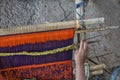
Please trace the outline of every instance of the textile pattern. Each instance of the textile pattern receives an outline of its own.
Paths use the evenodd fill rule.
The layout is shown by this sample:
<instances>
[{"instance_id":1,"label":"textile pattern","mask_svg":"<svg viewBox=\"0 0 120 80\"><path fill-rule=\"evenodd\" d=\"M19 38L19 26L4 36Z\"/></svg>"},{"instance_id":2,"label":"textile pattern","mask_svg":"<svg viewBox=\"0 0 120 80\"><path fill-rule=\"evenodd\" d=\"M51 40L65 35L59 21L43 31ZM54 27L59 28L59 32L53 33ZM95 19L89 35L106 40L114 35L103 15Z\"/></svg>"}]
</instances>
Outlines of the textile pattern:
<instances>
[{"instance_id":1,"label":"textile pattern","mask_svg":"<svg viewBox=\"0 0 120 80\"><path fill-rule=\"evenodd\" d=\"M69 50L68 50L60 52L53 54L49 54L36 56L24 55L3 56L0 56L0 80L20 80L34 78L34 77L38 80L57 80L72 79L72 49L71 49ZM4 36L0 36L0 53L10 53L8 54L14 53L27 52L33 52L31 53L35 54L35 52L40 52L52 50L59 48L65 47L73 44L74 29L66 29L64 30L49 31L43 32L38 32L21 34L9 35Z\"/></svg>"}]
</instances>

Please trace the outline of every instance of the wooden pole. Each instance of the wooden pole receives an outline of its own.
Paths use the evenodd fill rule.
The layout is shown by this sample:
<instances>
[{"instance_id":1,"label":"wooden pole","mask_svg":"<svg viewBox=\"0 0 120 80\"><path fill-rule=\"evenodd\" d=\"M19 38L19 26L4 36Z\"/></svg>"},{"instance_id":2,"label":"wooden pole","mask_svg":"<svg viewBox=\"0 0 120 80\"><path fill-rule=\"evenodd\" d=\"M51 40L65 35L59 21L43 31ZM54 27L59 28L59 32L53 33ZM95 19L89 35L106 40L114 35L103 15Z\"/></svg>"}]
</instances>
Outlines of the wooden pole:
<instances>
[{"instance_id":1,"label":"wooden pole","mask_svg":"<svg viewBox=\"0 0 120 80\"><path fill-rule=\"evenodd\" d=\"M8 28L4 29L0 29L0 35L6 35L17 34L24 33L37 32L44 31L57 30L61 29L76 28L81 27L81 22L84 21L85 23L85 25L89 25L94 24L104 23L104 18L97 18L93 19L89 19L85 20L78 21L80 20L73 21L75 20L63 22L50 23L40 24L33 25L21 26Z\"/></svg>"},{"instance_id":2,"label":"wooden pole","mask_svg":"<svg viewBox=\"0 0 120 80\"><path fill-rule=\"evenodd\" d=\"M76 8L76 13L77 11L76 15L76 19L78 19L83 20L85 16L84 15L84 1L82 0L75 0L75 4L79 4L80 3L81 4L79 8ZM84 40L85 38L85 33L80 33L82 34L77 34L78 42L79 43L81 39ZM81 30L84 24L84 22L82 22L82 25ZM80 30L79 28L78 30ZM78 16L78 14L79 14L79 15Z\"/></svg>"},{"instance_id":3,"label":"wooden pole","mask_svg":"<svg viewBox=\"0 0 120 80\"><path fill-rule=\"evenodd\" d=\"M100 31L111 29L115 29L120 27L118 26L111 26L107 27L97 28L87 29L83 30L79 30L75 31L76 34L81 33L91 32Z\"/></svg>"},{"instance_id":4,"label":"wooden pole","mask_svg":"<svg viewBox=\"0 0 120 80\"><path fill-rule=\"evenodd\" d=\"M100 65L90 66L90 70L92 71L105 69L106 67L106 65L104 64L98 64Z\"/></svg>"}]
</instances>

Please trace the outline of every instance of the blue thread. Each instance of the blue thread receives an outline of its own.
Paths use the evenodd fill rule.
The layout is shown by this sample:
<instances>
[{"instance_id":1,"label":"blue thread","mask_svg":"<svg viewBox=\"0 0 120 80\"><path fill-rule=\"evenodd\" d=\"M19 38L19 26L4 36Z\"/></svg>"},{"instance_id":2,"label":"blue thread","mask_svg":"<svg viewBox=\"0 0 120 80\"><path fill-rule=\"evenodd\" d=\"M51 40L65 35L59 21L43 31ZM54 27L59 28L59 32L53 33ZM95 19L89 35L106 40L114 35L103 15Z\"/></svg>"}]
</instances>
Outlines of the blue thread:
<instances>
[{"instance_id":1,"label":"blue thread","mask_svg":"<svg viewBox=\"0 0 120 80\"><path fill-rule=\"evenodd\" d=\"M76 7L75 7L67 14L69 15L66 15L64 19L63 19L59 21L63 21L67 19L72 13L76 12L80 18L79 20L83 19L82 18L81 14L80 14L76 11Z\"/></svg>"},{"instance_id":2,"label":"blue thread","mask_svg":"<svg viewBox=\"0 0 120 80\"><path fill-rule=\"evenodd\" d=\"M119 66L115 68L110 77L110 80L116 80L118 75L120 72L120 66Z\"/></svg>"},{"instance_id":3,"label":"blue thread","mask_svg":"<svg viewBox=\"0 0 120 80\"><path fill-rule=\"evenodd\" d=\"M83 1L84 2L79 2L75 4L75 7L76 9L80 7L81 6L82 6L86 7L87 3Z\"/></svg>"},{"instance_id":4,"label":"blue thread","mask_svg":"<svg viewBox=\"0 0 120 80\"><path fill-rule=\"evenodd\" d=\"M79 2L75 4L73 9L67 14L69 15L66 15L64 19L63 19L59 21L63 21L67 19L72 13L76 12L76 14L80 17L79 20L82 20L83 15L80 14L75 10L81 6L85 6L83 7L87 6L87 4L84 0L83 2ZM83 29L87 29L86 28L84 24L84 22L81 23L83 24L82 27Z\"/></svg>"},{"instance_id":5,"label":"blue thread","mask_svg":"<svg viewBox=\"0 0 120 80\"><path fill-rule=\"evenodd\" d=\"M79 21L80 20L82 19L82 16L75 10L81 6L85 6L87 4L84 2L80 2L75 4L73 9L67 14L69 15L66 15L64 19L63 19L59 21L63 21L67 19L72 13L76 12L80 17Z\"/></svg>"},{"instance_id":6,"label":"blue thread","mask_svg":"<svg viewBox=\"0 0 120 80\"><path fill-rule=\"evenodd\" d=\"M87 4L84 0L83 2L79 2L75 4L75 9L76 9L82 6L84 7L88 5ZM85 15L83 14L84 15L79 14L76 10L77 15L80 17L79 20L82 20L82 17ZM87 28L85 26L83 21L82 24L82 28L85 29Z\"/></svg>"}]
</instances>

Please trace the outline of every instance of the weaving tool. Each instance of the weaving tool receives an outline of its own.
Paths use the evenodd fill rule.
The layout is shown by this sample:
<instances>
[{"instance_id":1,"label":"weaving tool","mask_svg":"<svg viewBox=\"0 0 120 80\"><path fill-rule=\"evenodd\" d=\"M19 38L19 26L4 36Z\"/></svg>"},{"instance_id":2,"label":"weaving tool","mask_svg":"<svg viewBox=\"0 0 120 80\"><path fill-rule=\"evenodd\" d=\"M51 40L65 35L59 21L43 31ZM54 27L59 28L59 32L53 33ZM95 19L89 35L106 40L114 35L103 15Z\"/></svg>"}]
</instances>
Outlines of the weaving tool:
<instances>
[{"instance_id":1,"label":"weaving tool","mask_svg":"<svg viewBox=\"0 0 120 80\"><path fill-rule=\"evenodd\" d=\"M68 29L72 28L76 29L81 27L81 23L84 22L85 25L99 24L104 23L104 18L102 17L100 18L87 19L83 20L76 20L61 22L51 23L37 24L33 25L21 26L13 27L4 29L0 29L0 34L1 36L5 35L18 34L34 32L46 31L57 30L64 29Z\"/></svg>"},{"instance_id":2,"label":"weaving tool","mask_svg":"<svg viewBox=\"0 0 120 80\"><path fill-rule=\"evenodd\" d=\"M74 32L78 34L79 33L81 33L94 32L106 30L111 29L115 29L120 27L118 26L110 26L108 27L95 28L88 29L82 30L78 30Z\"/></svg>"}]
</instances>

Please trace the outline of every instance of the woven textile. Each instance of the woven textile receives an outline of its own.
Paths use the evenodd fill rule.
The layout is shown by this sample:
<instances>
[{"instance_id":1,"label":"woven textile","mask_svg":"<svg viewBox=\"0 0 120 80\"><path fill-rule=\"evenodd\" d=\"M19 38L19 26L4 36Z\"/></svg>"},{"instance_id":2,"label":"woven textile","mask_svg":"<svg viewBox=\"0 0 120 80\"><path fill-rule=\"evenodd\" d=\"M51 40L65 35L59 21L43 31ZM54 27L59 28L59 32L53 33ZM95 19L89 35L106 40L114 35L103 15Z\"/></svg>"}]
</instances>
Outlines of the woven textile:
<instances>
[{"instance_id":1,"label":"woven textile","mask_svg":"<svg viewBox=\"0 0 120 80\"><path fill-rule=\"evenodd\" d=\"M44 55L39 55L35 56L29 55L19 55L5 56L1 56L0 59L0 80L19 80L26 79L35 78L38 80L57 80L72 79L72 49L69 49L67 50L51 54L47 53ZM0 36L0 53L3 54L3 53L5 54L10 53L8 54L17 53L15 54L25 52L35 54L40 52L44 52L45 53L46 51L53 50L66 47L72 45L73 43L74 30L72 29L65 29L67 30L62 30L43 32L39 32L22 34L8 35L4 36Z\"/></svg>"}]
</instances>

